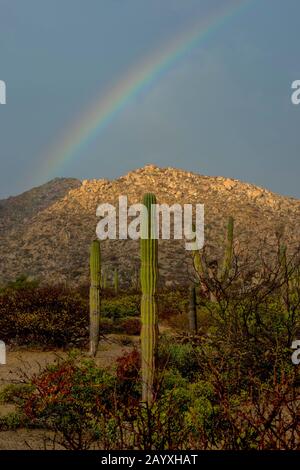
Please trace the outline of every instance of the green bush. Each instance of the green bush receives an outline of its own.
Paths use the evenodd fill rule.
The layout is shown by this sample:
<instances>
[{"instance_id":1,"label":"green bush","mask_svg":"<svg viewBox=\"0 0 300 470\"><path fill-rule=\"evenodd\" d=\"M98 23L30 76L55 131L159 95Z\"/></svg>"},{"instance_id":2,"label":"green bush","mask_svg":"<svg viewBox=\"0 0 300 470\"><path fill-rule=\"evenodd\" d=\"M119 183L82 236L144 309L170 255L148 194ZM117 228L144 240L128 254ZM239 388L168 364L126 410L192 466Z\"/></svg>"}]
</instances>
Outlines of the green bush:
<instances>
[{"instance_id":1,"label":"green bush","mask_svg":"<svg viewBox=\"0 0 300 470\"><path fill-rule=\"evenodd\" d=\"M38 287L34 289L27 289L8 290L0 295L0 324L1 338L5 341L20 344L41 344L45 346L78 346L86 343L88 332L88 304L87 299L83 299L75 292L59 287Z\"/></svg>"}]
</instances>

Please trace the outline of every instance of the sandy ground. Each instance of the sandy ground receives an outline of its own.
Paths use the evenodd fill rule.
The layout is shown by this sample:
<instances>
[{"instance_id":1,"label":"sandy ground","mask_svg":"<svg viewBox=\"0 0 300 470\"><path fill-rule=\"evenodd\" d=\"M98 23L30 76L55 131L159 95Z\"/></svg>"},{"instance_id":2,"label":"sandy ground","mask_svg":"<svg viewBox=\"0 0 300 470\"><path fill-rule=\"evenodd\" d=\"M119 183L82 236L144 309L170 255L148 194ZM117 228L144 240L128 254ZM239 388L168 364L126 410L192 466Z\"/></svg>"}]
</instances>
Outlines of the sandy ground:
<instances>
[{"instance_id":1,"label":"sandy ground","mask_svg":"<svg viewBox=\"0 0 300 470\"><path fill-rule=\"evenodd\" d=\"M0 389L8 384L14 383L27 382L34 374L38 373L45 368L47 364L53 364L66 358L68 354L62 350L40 351L42 350L21 348L7 351L7 365L0 365ZM0 432L0 450L25 450L36 449L41 450L46 448L51 450L52 446L49 440L49 434L42 430L35 430L19 429L15 431L6 431ZM112 335L100 342L95 361L100 367L111 368L115 363L117 358L132 350L133 346L138 343L139 337L130 337L131 344L127 345L122 344L122 340L118 336ZM0 417L14 410L14 405L0 405ZM89 357L87 353L83 352L81 357L85 358Z\"/></svg>"}]
</instances>

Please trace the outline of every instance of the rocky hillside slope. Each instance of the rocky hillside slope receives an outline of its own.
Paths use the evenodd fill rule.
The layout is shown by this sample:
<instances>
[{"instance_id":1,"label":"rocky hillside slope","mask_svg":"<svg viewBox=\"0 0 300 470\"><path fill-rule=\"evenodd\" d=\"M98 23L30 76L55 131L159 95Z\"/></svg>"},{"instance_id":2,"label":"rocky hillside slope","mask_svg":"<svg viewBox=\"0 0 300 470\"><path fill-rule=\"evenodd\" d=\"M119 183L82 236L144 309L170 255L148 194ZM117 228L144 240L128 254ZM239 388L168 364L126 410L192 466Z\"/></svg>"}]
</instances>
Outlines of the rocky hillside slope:
<instances>
[{"instance_id":1,"label":"rocky hillside slope","mask_svg":"<svg viewBox=\"0 0 300 470\"><path fill-rule=\"evenodd\" d=\"M140 202L145 192L155 192L159 203L205 203L205 227L206 246L212 257L217 258L222 254L227 218L232 214L236 222L236 234L235 251L242 253L250 251L253 256L258 256L260 247L264 246L265 251L276 249L276 234L284 228L284 236L290 247L297 247L300 241L300 201L278 195L264 189L237 180L220 177L210 177L171 168L161 168L148 164L146 167L133 171L118 179L110 181L105 179L79 181L74 179L56 179L42 186L15 197L0 201L0 232L1 254L0 277L2 282L26 273L48 282L82 283L88 279L88 250L90 241L95 237L95 229L97 224L96 209L101 202L116 203L119 195L127 195L129 204ZM168 284L185 282L191 267L190 256L185 250L183 241L159 241L160 255L159 260L161 280ZM103 263L111 274L114 267L118 267L121 274L121 281L132 279L139 263L138 241L106 241L102 243Z\"/></svg>"}]
</instances>

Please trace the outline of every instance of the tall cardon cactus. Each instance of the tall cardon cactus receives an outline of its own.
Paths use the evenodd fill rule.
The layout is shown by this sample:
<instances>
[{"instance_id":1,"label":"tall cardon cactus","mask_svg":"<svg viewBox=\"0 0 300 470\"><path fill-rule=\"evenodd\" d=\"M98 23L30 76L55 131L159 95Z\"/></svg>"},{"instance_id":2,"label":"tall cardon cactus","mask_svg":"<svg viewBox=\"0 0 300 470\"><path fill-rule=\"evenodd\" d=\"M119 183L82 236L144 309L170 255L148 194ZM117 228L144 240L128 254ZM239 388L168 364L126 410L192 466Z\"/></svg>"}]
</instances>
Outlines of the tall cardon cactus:
<instances>
[{"instance_id":1,"label":"tall cardon cactus","mask_svg":"<svg viewBox=\"0 0 300 470\"><path fill-rule=\"evenodd\" d=\"M158 335L158 319L156 299L156 295L158 276L158 242L155 236L156 217L154 204L156 204L156 197L152 194L145 194L143 200L144 210L142 215L141 228L140 254L141 258L141 267L140 274L142 295L141 302L141 357L142 379L142 399L150 406L154 397L154 392Z\"/></svg>"},{"instance_id":2,"label":"tall cardon cactus","mask_svg":"<svg viewBox=\"0 0 300 470\"><path fill-rule=\"evenodd\" d=\"M94 240L91 245L90 250L90 354L94 356L96 355L98 345L99 341L100 321L100 314L101 300L100 296L101 288L101 263L100 240Z\"/></svg>"}]
</instances>

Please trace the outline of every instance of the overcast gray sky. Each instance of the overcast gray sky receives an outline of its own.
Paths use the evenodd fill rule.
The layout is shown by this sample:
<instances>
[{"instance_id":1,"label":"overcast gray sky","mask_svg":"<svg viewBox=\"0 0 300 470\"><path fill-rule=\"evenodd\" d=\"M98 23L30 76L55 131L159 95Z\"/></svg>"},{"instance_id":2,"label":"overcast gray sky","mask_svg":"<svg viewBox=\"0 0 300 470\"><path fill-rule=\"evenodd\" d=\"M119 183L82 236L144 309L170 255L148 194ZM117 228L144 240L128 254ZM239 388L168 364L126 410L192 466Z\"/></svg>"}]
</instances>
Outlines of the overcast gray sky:
<instances>
[{"instance_id":1,"label":"overcast gray sky","mask_svg":"<svg viewBox=\"0 0 300 470\"><path fill-rule=\"evenodd\" d=\"M291 104L291 83L300 77L300 0L254 0L245 8L221 24L159 76L152 84L134 97L111 122L84 145L65 165L58 167L55 175L44 173L43 162L52 147L70 126L97 97L134 67L188 29L196 21L209 16L222 5L233 2L224 0L0 0L0 79L7 83L7 105L0 105L0 198L16 194L56 176L87 178L113 178L147 163L178 167L208 175L222 175L254 183L280 193L300 197L300 108Z\"/></svg>"}]
</instances>

